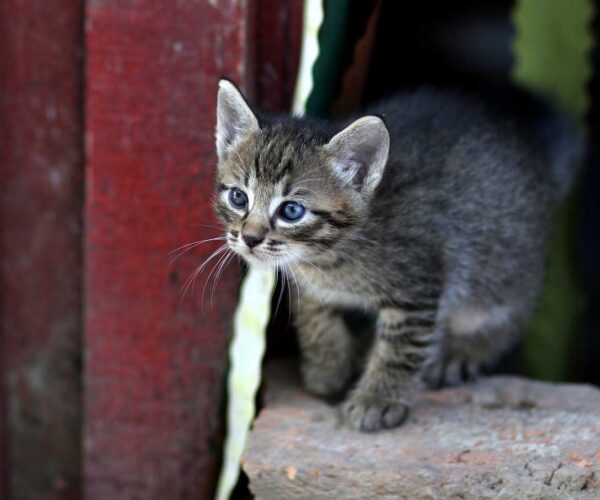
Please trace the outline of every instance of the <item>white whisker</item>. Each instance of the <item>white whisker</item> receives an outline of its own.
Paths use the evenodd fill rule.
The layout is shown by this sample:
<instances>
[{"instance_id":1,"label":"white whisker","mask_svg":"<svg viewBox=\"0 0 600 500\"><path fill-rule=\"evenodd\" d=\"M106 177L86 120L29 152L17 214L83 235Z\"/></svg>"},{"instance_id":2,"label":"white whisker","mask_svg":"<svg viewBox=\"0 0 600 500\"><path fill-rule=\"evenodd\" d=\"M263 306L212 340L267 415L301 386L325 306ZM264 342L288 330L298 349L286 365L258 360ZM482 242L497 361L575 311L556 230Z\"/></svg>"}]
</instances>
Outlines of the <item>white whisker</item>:
<instances>
[{"instance_id":1,"label":"white whisker","mask_svg":"<svg viewBox=\"0 0 600 500\"><path fill-rule=\"evenodd\" d=\"M288 293L288 328L290 324L291 323L292 305L292 294L291 290L290 279L286 272L285 271L283 275L284 277L286 282ZM284 265L287 269L287 265L284 264Z\"/></svg>"},{"instance_id":2,"label":"white whisker","mask_svg":"<svg viewBox=\"0 0 600 500\"><path fill-rule=\"evenodd\" d=\"M277 315L283 294L284 286L284 282L283 273L282 269L278 266L277 268L276 281L276 285L274 289L274 292L277 287L277 284L279 284L279 295L275 311L274 316L278 316Z\"/></svg>"},{"instance_id":3,"label":"white whisker","mask_svg":"<svg viewBox=\"0 0 600 500\"><path fill-rule=\"evenodd\" d=\"M225 260L228 255L230 250L228 248L217 260L214 264L205 281L202 290L201 297L202 311L204 311L204 297L205 291L210 281L211 277L219 267L221 263Z\"/></svg>"},{"instance_id":4,"label":"white whisker","mask_svg":"<svg viewBox=\"0 0 600 500\"><path fill-rule=\"evenodd\" d=\"M301 272L304 277L306 282L311 288L313 292L315 297L319 302L320 303L322 308L324 308L324 305L317 291L314 286L308 278L300 266L296 265L297 270Z\"/></svg>"},{"instance_id":5,"label":"white whisker","mask_svg":"<svg viewBox=\"0 0 600 500\"><path fill-rule=\"evenodd\" d=\"M299 310L300 293L297 279L291 265L288 267L292 275L296 286L297 296L297 309L295 310Z\"/></svg>"},{"instance_id":6,"label":"white whisker","mask_svg":"<svg viewBox=\"0 0 600 500\"><path fill-rule=\"evenodd\" d=\"M190 250L202 244L215 241L224 241L227 237L222 236L208 239L194 242L183 245L176 249L168 253L167 256L170 256L177 253L177 255L169 261L168 266L170 266L180 257L185 253Z\"/></svg>"},{"instance_id":7,"label":"white whisker","mask_svg":"<svg viewBox=\"0 0 600 500\"><path fill-rule=\"evenodd\" d=\"M188 278L184 284L182 288L182 295L180 301L181 302L187 293L191 285L195 280L198 275L206 266L210 262L216 257L223 252L227 250L228 246L227 244L223 244L223 245L213 252L202 264L198 266Z\"/></svg>"},{"instance_id":8,"label":"white whisker","mask_svg":"<svg viewBox=\"0 0 600 500\"><path fill-rule=\"evenodd\" d=\"M184 225L198 227L203 227L221 230L223 230L223 225L218 226L216 225L205 224L199 223L189 223Z\"/></svg>"},{"instance_id":9,"label":"white whisker","mask_svg":"<svg viewBox=\"0 0 600 500\"><path fill-rule=\"evenodd\" d=\"M318 267L312 262L307 258L298 253L291 250L289 250L289 253L294 257L300 258L301 259L308 264L318 271L327 279L328 279L328 277L323 270Z\"/></svg>"},{"instance_id":10,"label":"white whisker","mask_svg":"<svg viewBox=\"0 0 600 500\"><path fill-rule=\"evenodd\" d=\"M227 266L231 261L235 255L232 251L228 251L226 259L222 263L215 276L213 280L213 284L211 292L211 308L215 307L214 306L214 296L218 282L221 277Z\"/></svg>"}]
</instances>

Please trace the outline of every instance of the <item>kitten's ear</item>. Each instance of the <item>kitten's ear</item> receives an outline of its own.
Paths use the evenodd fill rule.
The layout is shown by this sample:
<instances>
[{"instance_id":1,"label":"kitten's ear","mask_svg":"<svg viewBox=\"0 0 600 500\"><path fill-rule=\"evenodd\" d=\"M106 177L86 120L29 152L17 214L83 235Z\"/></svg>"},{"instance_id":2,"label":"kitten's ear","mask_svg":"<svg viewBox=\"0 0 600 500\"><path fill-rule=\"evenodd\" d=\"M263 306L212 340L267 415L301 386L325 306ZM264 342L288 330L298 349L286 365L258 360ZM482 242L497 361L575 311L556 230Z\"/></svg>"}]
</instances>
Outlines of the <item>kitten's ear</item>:
<instances>
[{"instance_id":1,"label":"kitten's ear","mask_svg":"<svg viewBox=\"0 0 600 500\"><path fill-rule=\"evenodd\" d=\"M333 137L325 147L332 155L332 167L336 175L345 183L360 192L365 196L370 196L381 180L389 151L389 133L382 119L375 116L365 116L355 121Z\"/></svg>"},{"instance_id":2,"label":"kitten's ear","mask_svg":"<svg viewBox=\"0 0 600 500\"><path fill-rule=\"evenodd\" d=\"M259 125L256 117L237 88L229 80L221 79L219 83L217 110L216 141L216 147L219 160L224 160L237 143L247 135L252 132L259 130Z\"/></svg>"}]
</instances>

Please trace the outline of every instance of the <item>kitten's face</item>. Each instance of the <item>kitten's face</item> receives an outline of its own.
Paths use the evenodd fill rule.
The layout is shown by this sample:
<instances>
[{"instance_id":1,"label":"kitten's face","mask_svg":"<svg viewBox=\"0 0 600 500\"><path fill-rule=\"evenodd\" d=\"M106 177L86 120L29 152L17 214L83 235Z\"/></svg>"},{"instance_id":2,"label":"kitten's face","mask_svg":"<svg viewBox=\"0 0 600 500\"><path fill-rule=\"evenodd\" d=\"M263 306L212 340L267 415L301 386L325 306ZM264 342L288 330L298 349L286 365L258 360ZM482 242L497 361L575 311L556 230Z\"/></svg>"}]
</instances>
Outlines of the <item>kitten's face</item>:
<instances>
[{"instance_id":1,"label":"kitten's face","mask_svg":"<svg viewBox=\"0 0 600 500\"><path fill-rule=\"evenodd\" d=\"M227 242L232 249L251 263L273 265L284 269L295 264L312 263L332 256L342 241L356 228L365 212L369 198L379 181L387 158L388 140L387 130L379 118L370 117L359 120L335 136L328 142L316 133L281 122L260 127L256 118L232 83L222 81L220 85L218 111L217 136L218 168L215 207L226 226Z\"/></svg>"},{"instance_id":2,"label":"kitten's face","mask_svg":"<svg viewBox=\"0 0 600 500\"><path fill-rule=\"evenodd\" d=\"M227 241L232 249L252 263L266 263L283 267L294 262L311 261L329 251L353 229L360 219L364 204L356 191L344 188L321 164L325 159L318 149L298 154L284 135L259 133L247 138L221 165L218 171L216 209L227 227Z\"/></svg>"}]
</instances>

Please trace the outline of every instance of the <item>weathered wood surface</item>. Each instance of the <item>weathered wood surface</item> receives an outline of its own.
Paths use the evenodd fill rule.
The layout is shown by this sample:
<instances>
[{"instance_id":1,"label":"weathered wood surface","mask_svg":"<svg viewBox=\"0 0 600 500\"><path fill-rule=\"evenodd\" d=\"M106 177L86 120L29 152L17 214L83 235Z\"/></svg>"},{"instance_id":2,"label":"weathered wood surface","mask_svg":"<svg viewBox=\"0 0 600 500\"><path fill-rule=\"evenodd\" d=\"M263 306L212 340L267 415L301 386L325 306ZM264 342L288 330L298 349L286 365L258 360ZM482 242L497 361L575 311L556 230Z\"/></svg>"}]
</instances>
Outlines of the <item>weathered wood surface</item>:
<instances>
[{"instance_id":1,"label":"weathered wood surface","mask_svg":"<svg viewBox=\"0 0 600 500\"><path fill-rule=\"evenodd\" d=\"M0 385L0 498L21 498L65 499L78 495L80 475L81 259L81 215L83 150L81 110L83 3L75 0L45 0L38 2L1 1L0 6Z\"/></svg>"},{"instance_id":2,"label":"weathered wood surface","mask_svg":"<svg viewBox=\"0 0 600 500\"><path fill-rule=\"evenodd\" d=\"M176 2L96 0L49 0L42 2L0 1L0 499L81 497L81 436L84 423L85 492L88 498L210 498L220 460L226 342L237 291L237 269L227 269L216 291L212 309L209 288L202 308L200 295L207 273L186 297L180 297L185 278L216 246L209 244L184 256L168 269L166 254L184 243L218 235L210 207L214 164L213 136L216 83L221 75L234 79L264 110L281 111L289 106L298 56L302 0L253 0ZM86 150L85 234L82 229L84 127ZM82 423L82 361L85 365L85 419ZM85 299L85 347L82 353L82 295ZM85 277L82 273L82 244L85 248Z\"/></svg>"},{"instance_id":3,"label":"weathered wood surface","mask_svg":"<svg viewBox=\"0 0 600 500\"><path fill-rule=\"evenodd\" d=\"M266 112L275 113L287 112L290 108L294 91L299 61L302 26L303 0L254 0L252 11L254 15L255 31L252 43L255 47L256 63L256 75L255 80L256 90L255 103L259 104L261 110Z\"/></svg>"},{"instance_id":4,"label":"weathered wood surface","mask_svg":"<svg viewBox=\"0 0 600 500\"><path fill-rule=\"evenodd\" d=\"M195 289L181 297L186 278L219 244L207 244L185 254L170 268L166 254L183 244L216 236L221 232L200 224L215 225L211 204L214 170L214 110L218 77L225 74L246 87L246 2L174 2L98 0L88 3L86 28L87 62L86 149L88 160L86 186L86 261L85 496L96 499L133 498L210 498L220 457L221 416L227 343L238 282L233 268L228 267L216 290L213 308L206 296L203 310L201 295L207 273L202 274Z\"/></svg>"},{"instance_id":5,"label":"weathered wood surface","mask_svg":"<svg viewBox=\"0 0 600 500\"><path fill-rule=\"evenodd\" d=\"M427 498L596 499L600 497L600 390L589 386L535 382L515 377L492 377L471 385L423 394L406 424L396 430L372 434L358 433L342 426L335 408L308 395L301 389L290 367L272 366L266 377L266 403L255 424L244 458L244 468L250 479L250 489L258 499L344 499L391 498L423 499Z\"/></svg>"},{"instance_id":6,"label":"weathered wood surface","mask_svg":"<svg viewBox=\"0 0 600 500\"><path fill-rule=\"evenodd\" d=\"M211 301L212 286L209 282L202 305L202 291L209 273L200 274L196 287L181 295L187 277L221 242L203 245L183 255L170 269L167 265L166 253L186 243L222 235L215 225L211 204L215 164L214 145L215 103L218 77L225 76L237 82L253 101L260 87L267 108L280 109L289 74L281 73L281 64L294 53L293 45L273 47L269 39L290 26L284 23L265 30L254 3L242 0L178 2L95 0L88 3L86 27L87 59L86 151L87 155L86 224L85 492L87 498L211 498L220 461L227 343L238 287L237 266L227 267ZM293 7L300 8L302 2L281 2L275 12ZM271 61L268 77L261 78L268 57Z\"/></svg>"}]
</instances>

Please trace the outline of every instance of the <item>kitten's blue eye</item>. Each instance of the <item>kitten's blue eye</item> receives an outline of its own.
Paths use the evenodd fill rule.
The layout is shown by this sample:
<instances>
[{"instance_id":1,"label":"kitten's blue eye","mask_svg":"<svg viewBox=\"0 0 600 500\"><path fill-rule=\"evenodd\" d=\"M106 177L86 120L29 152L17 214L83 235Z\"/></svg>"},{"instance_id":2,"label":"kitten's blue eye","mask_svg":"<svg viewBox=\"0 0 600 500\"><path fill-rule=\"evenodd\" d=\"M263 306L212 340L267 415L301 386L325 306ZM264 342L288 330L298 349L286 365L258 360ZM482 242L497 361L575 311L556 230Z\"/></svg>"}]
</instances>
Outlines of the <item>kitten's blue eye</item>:
<instances>
[{"instance_id":1,"label":"kitten's blue eye","mask_svg":"<svg viewBox=\"0 0 600 500\"><path fill-rule=\"evenodd\" d=\"M230 202L234 207L239 208L244 208L248 205L248 200L247 196L243 191L238 188L234 188L230 190L229 197Z\"/></svg>"},{"instance_id":2,"label":"kitten's blue eye","mask_svg":"<svg viewBox=\"0 0 600 500\"><path fill-rule=\"evenodd\" d=\"M299 220L305 213L305 207L299 203L293 201L289 201L284 203L280 206L279 213L280 217L286 221L293 222Z\"/></svg>"}]
</instances>

